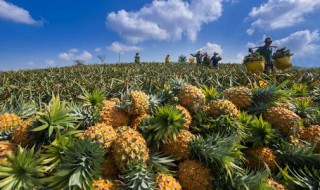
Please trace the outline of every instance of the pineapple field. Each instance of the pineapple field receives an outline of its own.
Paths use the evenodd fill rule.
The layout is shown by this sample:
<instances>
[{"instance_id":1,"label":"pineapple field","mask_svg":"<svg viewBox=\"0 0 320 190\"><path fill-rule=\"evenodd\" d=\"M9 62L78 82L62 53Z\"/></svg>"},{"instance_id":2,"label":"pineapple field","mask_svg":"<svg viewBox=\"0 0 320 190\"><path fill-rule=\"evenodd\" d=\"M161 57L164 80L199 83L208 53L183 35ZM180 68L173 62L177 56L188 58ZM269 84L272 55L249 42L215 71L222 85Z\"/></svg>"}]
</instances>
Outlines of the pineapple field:
<instances>
[{"instance_id":1,"label":"pineapple field","mask_svg":"<svg viewBox=\"0 0 320 190\"><path fill-rule=\"evenodd\" d=\"M192 65L180 63L144 63L138 64L85 65L57 68L0 72L0 189L7 190L55 189L114 190L239 190L285 190L302 189L313 190L320 189L320 68L312 68L308 69L295 67L285 70L277 71L268 75L248 73L244 65L236 64L222 64L216 69L200 65Z\"/></svg>"}]
</instances>

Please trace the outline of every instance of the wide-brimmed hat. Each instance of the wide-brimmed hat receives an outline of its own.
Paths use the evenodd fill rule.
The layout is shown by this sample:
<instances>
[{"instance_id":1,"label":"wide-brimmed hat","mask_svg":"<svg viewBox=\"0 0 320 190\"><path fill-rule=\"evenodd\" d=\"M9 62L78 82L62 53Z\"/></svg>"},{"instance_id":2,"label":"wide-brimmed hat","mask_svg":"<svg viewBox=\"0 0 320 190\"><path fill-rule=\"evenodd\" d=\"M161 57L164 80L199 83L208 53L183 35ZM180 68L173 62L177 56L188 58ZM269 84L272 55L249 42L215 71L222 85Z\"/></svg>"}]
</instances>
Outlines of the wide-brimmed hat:
<instances>
[{"instance_id":1,"label":"wide-brimmed hat","mask_svg":"<svg viewBox=\"0 0 320 190\"><path fill-rule=\"evenodd\" d=\"M272 42L272 38L270 37L266 37L268 38L265 38L264 42Z\"/></svg>"}]
</instances>

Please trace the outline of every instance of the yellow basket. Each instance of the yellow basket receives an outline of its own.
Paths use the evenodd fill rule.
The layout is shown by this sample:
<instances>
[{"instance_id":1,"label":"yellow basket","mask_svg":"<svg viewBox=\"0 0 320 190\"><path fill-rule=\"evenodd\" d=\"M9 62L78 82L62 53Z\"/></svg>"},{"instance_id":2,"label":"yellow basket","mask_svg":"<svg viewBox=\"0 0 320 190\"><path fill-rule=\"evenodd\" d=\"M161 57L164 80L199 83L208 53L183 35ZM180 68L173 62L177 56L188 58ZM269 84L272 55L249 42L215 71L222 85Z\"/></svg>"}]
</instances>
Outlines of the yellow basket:
<instances>
[{"instance_id":1,"label":"yellow basket","mask_svg":"<svg viewBox=\"0 0 320 190\"><path fill-rule=\"evenodd\" d=\"M192 64L194 63L194 58L189 58L189 63Z\"/></svg>"},{"instance_id":2,"label":"yellow basket","mask_svg":"<svg viewBox=\"0 0 320 190\"><path fill-rule=\"evenodd\" d=\"M265 61L263 60L259 61L261 60L256 60L258 61L252 61L245 64L248 71L251 72L256 73L263 72L265 68Z\"/></svg>"},{"instance_id":3,"label":"yellow basket","mask_svg":"<svg viewBox=\"0 0 320 190\"><path fill-rule=\"evenodd\" d=\"M288 68L292 67L292 62L291 64L290 56L283 56L285 57L278 58L274 60L274 65L277 69L282 70L284 70Z\"/></svg>"}]
</instances>

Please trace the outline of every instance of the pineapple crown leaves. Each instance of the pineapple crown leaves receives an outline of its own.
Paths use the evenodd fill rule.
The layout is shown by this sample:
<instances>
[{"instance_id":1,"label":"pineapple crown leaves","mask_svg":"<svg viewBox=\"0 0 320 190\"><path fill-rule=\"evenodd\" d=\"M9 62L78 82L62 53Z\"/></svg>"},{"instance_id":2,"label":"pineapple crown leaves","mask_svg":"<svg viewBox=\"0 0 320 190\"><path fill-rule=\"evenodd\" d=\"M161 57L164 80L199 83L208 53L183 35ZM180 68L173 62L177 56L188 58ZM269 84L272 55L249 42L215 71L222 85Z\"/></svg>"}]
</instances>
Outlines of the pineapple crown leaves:
<instances>
[{"instance_id":1,"label":"pineapple crown leaves","mask_svg":"<svg viewBox=\"0 0 320 190\"><path fill-rule=\"evenodd\" d=\"M105 98L104 93L99 89L94 89L92 93L89 93L88 91L81 87L82 91L83 91L83 95L79 96L80 99L84 102L83 106L88 107L94 107L101 108L103 105L103 101Z\"/></svg>"},{"instance_id":2,"label":"pineapple crown leaves","mask_svg":"<svg viewBox=\"0 0 320 190\"><path fill-rule=\"evenodd\" d=\"M160 106L164 105L163 104L168 98L165 93L166 92L162 91L161 92L154 95L152 94L148 95L150 104L150 113L154 114Z\"/></svg>"},{"instance_id":3,"label":"pineapple crown leaves","mask_svg":"<svg viewBox=\"0 0 320 190\"><path fill-rule=\"evenodd\" d=\"M231 180L233 172L242 170L242 168L237 165L237 161L238 162L244 159L241 150L245 147L239 144L239 138L235 136L223 136L219 135L213 136L208 136L205 138L201 136L197 136L190 142L189 147L191 154L193 158L198 160L205 165L213 170L221 172L225 172Z\"/></svg>"},{"instance_id":4,"label":"pineapple crown leaves","mask_svg":"<svg viewBox=\"0 0 320 190\"><path fill-rule=\"evenodd\" d=\"M56 171L50 176L45 179L49 187L53 189L62 189L67 187L70 189L76 188L83 189L88 189L88 190L92 188L93 180L98 178L100 174L101 167L104 159L104 155L103 151L100 146L98 142L92 142L87 139L75 142L68 145L62 158L61 164L58 166Z\"/></svg>"},{"instance_id":5,"label":"pineapple crown leaves","mask_svg":"<svg viewBox=\"0 0 320 190\"><path fill-rule=\"evenodd\" d=\"M33 189L37 187L43 187L43 182L41 178L45 176L45 167L43 161L39 156L39 153L34 151L34 147L28 150L23 148L20 145L16 154L14 154L11 152L6 152L8 161L4 163L0 164L0 188L4 190L21 189Z\"/></svg>"},{"instance_id":6,"label":"pineapple crown leaves","mask_svg":"<svg viewBox=\"0 0 320 190\"><path fill-rule=\"evenodd\" d=\"M149 164L153 169L159 173L170 174L172 175L176 173L177 167L176 163L175 165L176 160L172 157L162 153L156 152L151 152L150 156L150 160Z\"/></svg>"},{"instance_id":7,"label":"pineapple crown leaves","mask_svg":"<svg viewBox=\"0 0 320 190\"><path fill-rule=\"evenodd\" d=\"M201 91L204 93L205 97L208 102L218 99L220 95L217 89L211 86L212 87L209 87L205 85L204 85L200 87Z\"/></svg>"},{"instance_id":8,"label":"pineapple crown leaves","mask_svg":"<svg viewBox=\"0 0 320 190\"><path fill-rule=\"evenodd\" d=\"M122 177L124 181L124 185L123 189L126 190L152 190L154 189L155 181L155 175L151 169L147 165L137 162L132 162L124 171Z\"/></svg>"},{"instance_id":9,"label":"pineapple crown leaves","mask_svg":"<svg viewBox=\"0 0 320 190\"><path fill-rule=\"evenodd\" d=\"M17 100L15 101L17 102L10 102L12 101L6 102L1 111L1 113L12 113L16 114L23 119L26 119L31 117L36 114L37 108L34 102L25 102L24 100L21 99Z\"/></svg>"},{"instance_id":10,"label":"pineapple crown leaves","mask_svg":"<svg viewBox=\"0 0 320 190\"><path fill-rule=\"evenodd\" d=\"M253 90L253 104L257 103L258 102L272 103L275 102L281 98L288 94L289 93L285 91L280 88L284 85L275 86L277 85L270 85L264 88L257 88Z\"/></svg>"},{"instance_id":11,"label":"pineapple crown leaves","mask_svg":"<svg viewBox=\"0 0 320 190\"><path fill-rule=\"evenodd\" d=\"M314 151L316 144L311 147L307 146L295 146L284 141L278 148L277 152L281 155L283 161L287 164L292 167L299 167L305 165L309 167L320 167L320 154L314 153Z\"/></svg>"},{"instance_id":12,"label":"pineapple crown leaves","mask_svg":"<svg viewBox=\"0 0 320 190\"><path fill-rule=\"evenodd\" d=\"M254 148L255 147L257 146L261 146L268 145L275 137L275 135L276 131L270 126L272 125L268 123L263 120L262 115L260 115L258 119L258 117L254 117L254 119L249 123L248 124L248 131L250 135L249 136L247 140L247 142L253 143Z\"/></svg>"},{"instance_id":13,"label":"pineapple crown leaves","mask_svg":"<svg viewBox=\"0 0 320 190\"><path fill-rule=\"evenodd\" d=\"M161 144L166 142L167 140L171 138L176 139L176 137L179 132L183 127L183 125L185 122L184 118L184 114L179 110L173 107L171 107L166 105L162 107L159 107L153 118L150 118L143 120L142 125L140 128L142 129L142 134L145 136L148 143L150 145L155 142L157 147L159 148Z\"/></svg>"},{"instance_id":14,"label":"pineapple crown leaves","mask_svg":"<svg viewBox=\"0 0 320 190\"><path fill-rule=\"evenodd\" d=\"M297 97L306 96L308 93L308 85L302 83L298 84L294 83L296 84L293 84L292 89L293 95Z\"/></svg>"},{"instance_id":15,"label":"pineapple crown leaves","mask_svg":"<svg viewBox=\"0 0 320 190\"><path fill-rule=\"evenodd\" d=\"M177 77L176 77L172 79L170 83L171 88L174 93L174 94L178 94L181 88L187 85L187 83L184 79Z\"/></svg>"},{"instance_id":16,"label":"pineapple crown leaves","mask_svg":"<svg viewBox=\"0 0 320 190\"><path fill-rule=\"evenodd\" d=\"M286 166L284 169L280 168L280 174L285 182L287 187L291 189L305 189L314 190L319 189L320 185L320 170L318 169L305 167L297 169Z\"/></svg>"},{"instance_id":17,"label":"pineapple crown leaves","mask_svg":"<svg viewBox=\"0 0 320 190\"><path fill-rule=\"evenodd\" d=\"M46 113L39 113L40 117L40 119L36 120L33 125L31 131L32 132L41 132L46 131L46 138L50 138L54 132L58 131L62 132L67 131L68 128L74 128L74 126L73 122L78 119L78 117L72 116L70 114L71 110L67 109L66 107L66 103L64 102L60 102L60 97L58 96L54 96L54 94L51 101L48 106L47 104L46 107Z\"/></svg>"},{"instance_id":18,"label":"pineapple crown leaves","mask_svg":"<svg viewBox=\"0 0 320 190\"><path fill-rule=\"evenodd\" d=\"M99 110L94 107L83 107L79 108L76 108L71 115L79 118L75 123L77 127L75 128L80 129L86 129L91 126L95 125L96 123L100 121L100 115Z\"/></svg>"}]
</instances>

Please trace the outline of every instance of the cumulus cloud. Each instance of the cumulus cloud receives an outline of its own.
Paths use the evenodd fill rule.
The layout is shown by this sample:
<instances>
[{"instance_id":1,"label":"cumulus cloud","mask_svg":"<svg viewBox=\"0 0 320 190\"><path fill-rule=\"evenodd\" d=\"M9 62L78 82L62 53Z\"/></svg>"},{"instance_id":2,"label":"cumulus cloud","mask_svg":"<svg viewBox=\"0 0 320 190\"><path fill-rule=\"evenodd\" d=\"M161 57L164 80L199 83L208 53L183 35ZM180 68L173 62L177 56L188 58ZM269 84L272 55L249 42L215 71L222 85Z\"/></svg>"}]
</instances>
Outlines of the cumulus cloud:
<instances>
[{"instance_id":1,"label":"cumulus cloud","mask_svg":"<svg viewBox=\"0 0 320 190\"><path fill-rule=\"evenodd\" d=\"M85 50L81 53L78 53L81 51L77 50L79 49L73 48L71 49L67 52L65 52L61 53L57 56L61 59L65 61L72 61L78 59L83 61L87 61L91 59L92 58L92 54Z\"/></svg>"},{"instance_id":2,"label":"cumulus cloud","mask_svg":"<svg viewBox=\"0 0 320 190\"><path fill-rule=\"evenodd\" d=\"M9 20L14 22L26 24L31 25L40 25L44 22L41 20L36 20L28 13L30 12L26 10L11 3L7 2L3 0L0 0L0 18L7 20Z\"/></svg>"},{"instance_id":3,"label":"cumulus cloud","mask_svg":"<svg viewBox=\"0 0 320 190\"><path fill-rule=\"evenodd\" d=\"M54 60L46 60L45 63L47 65L51 67L57 66L56 65L56 64Z\"/></svg>"},{"instance_id":4,"label":"cumulus cloud","mask_svg":"<svg viewBox=\"0 0 320 190\"><path fill-rule=\"evenodd\" d=\"M146 5L139 10L130 12L123 10L117 12L112 12L107 15L106 21L106 25L116 31L124 38L132 43L136 43L147 40L180 40L184 34L189 40L194 41L197 39L197 34L201 29L202 25L216 20L222 15L222 0L191 0L191 2L187 2L182 0L160 0L158 1L154 1L150 4Z\"/></svg>"},{"instance_id":5,"label":"cumulus cloud","mask_svg":"<svg viewBox=\"0 0 320 190\"><path fill-rule=\"evenodd\" d=\"M132 51L138 51L142 50L142 48L134 45L128 45L122 44L118 42L114 42L109 46L107 48L108 50L118 53L122 53Z\"/></svg>"},{"instance_id":6,"label":"cumulus cloud","mask_svg":"<svg viewBox=\"0 0 320 190\"><path fill-rule=\"evenodd\" d=\"M99 52L103 49L99 47L97 48L95 48L94 50L95 52Z\"/></svg>"},{"instance_id":7,"label":"cumulus cloud","mask_svg":"<svg viewBox=\"0 0 320 190\"><path fill-rule=\"evenodd\" d=\"M283 28L292 26L296 24L304 21L304 18L307 13L311 13L320 8L320 0L268 0L268 2L263 4L259 7L253 7L249 14L249 18L255 19L251 25L251 32L254 28L258 28L266 30L271 30Z\"/></svg>"},{"instance_id":8,"label":"cumulus cloud","mask_svg":"<svg viewBox=\"0 0 320 190\"><path fill-rule=\"evenodd\" d=\"M272 45L278 46L278 48L286 47L290 49L295 55L296 56L301 56L308 55L316 53L319 49L320 48L319 44L320 38L319 31L316 30L312 32L308 30L302 30L304 31L299 31L295 32L284 38L274 40ZM260 44L250 42L247 46L250 47L258 46ZM264 34L263 39L266 38Z\"/></svg>"},{"instance_id":9,"label":"cumulus cloud","mask_svg":"<svg viewBox=\"0 0 320 190\"><path fill-rule=\"evenodd\" d=\"M222 49L220 45L218 44L216 44L208 42L205 47L203 47L199 49L197 50L199 50L203 53L207 52L210 56L211 55L215 52L220 53L218 54L222 54Z\"/></svg>"}]
</instances>

